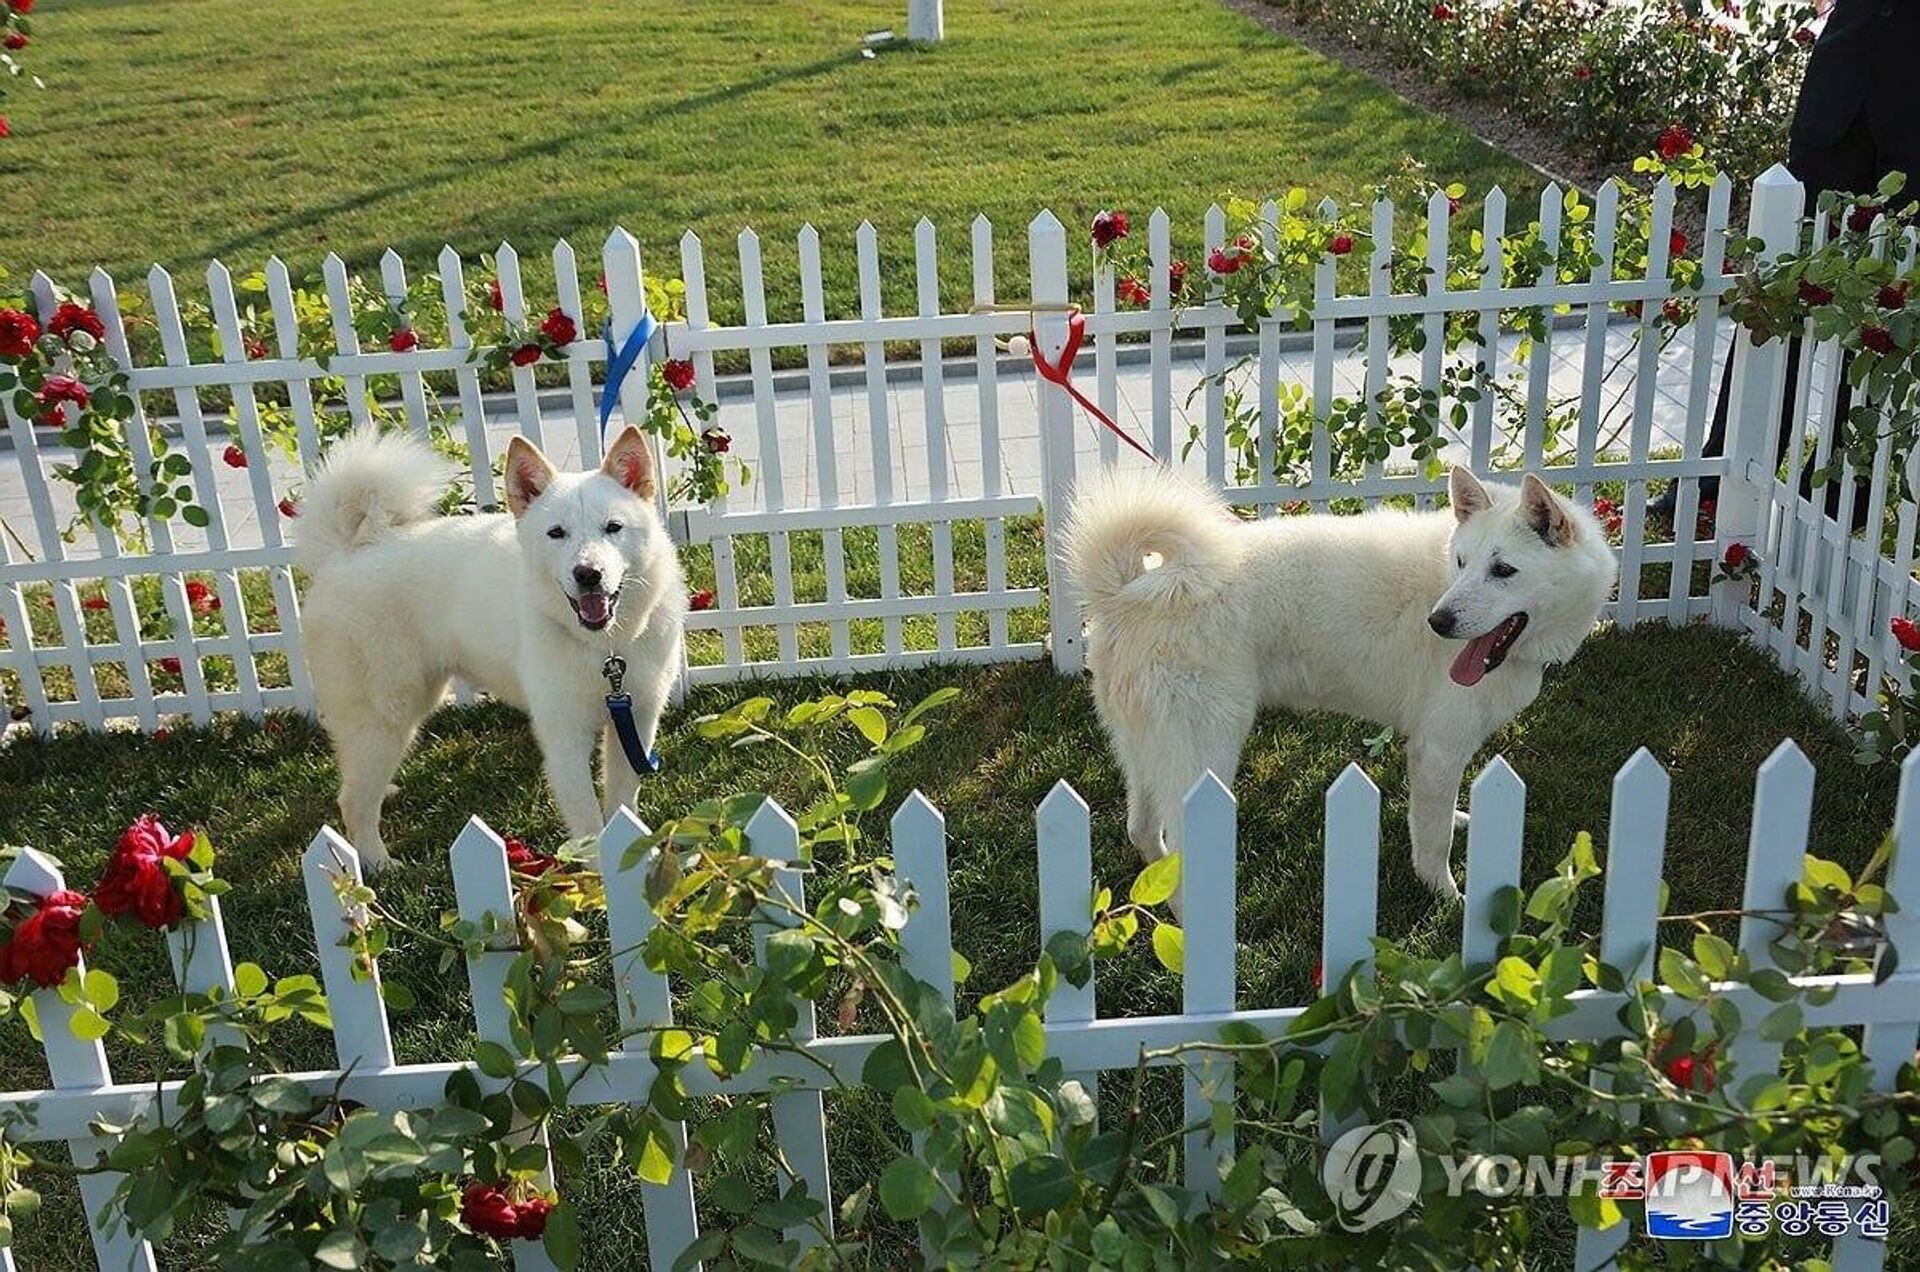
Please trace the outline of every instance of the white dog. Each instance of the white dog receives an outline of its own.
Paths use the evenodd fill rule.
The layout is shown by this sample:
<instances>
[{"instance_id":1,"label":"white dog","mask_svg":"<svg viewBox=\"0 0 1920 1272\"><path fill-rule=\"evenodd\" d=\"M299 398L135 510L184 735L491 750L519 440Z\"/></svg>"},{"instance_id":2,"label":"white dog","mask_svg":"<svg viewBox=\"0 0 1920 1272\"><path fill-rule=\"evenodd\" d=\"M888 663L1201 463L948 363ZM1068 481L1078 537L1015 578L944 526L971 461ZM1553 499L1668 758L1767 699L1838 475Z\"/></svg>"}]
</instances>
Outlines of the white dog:
<instances>
[{"instance_id":1,"label":"white dog","mask_svg":"<svg viewBox=\"0 0 1920 1272\"><path fill-rule=\"evenodd\" d=\"M1593 627L1616 579L1616 562L1597 523L1529 473L1518 489L1483 486L1466 468L1452 470L1450 511L1238 520L1211 485L1164 469L1111 471L1078 494L1067 528L1066 557L1086 607L1096 704L1123 771L1129 798L1129 836L1147 860L1180 847L1182 800L1207 769L1229 784L1260 706L1336 710L1385 724L1408 736L1412 859L1418 875L1441 895L1458 896L1449 861L1464 767L1488 737L1535 699L1546 663L1567 661Z\"/></svg>"},{"instance_id":2,"label":"white dog","mask_svg":"<svg viewBox=\"0 0 1920 1272\"><path fill-rule=\"evenodd\" d=\"M635 724L648 751L679 662L687 594L676 552L654 508L655 474L644 435L629 426L614 443L597 472L560 474L535 446L516 436L506 452L505 487L510 514L434 517L433 506L455 473L412 437L362 431L335 445L312 484L298 522L297 561L311 576L301 622L321 718L337 751L345 832L371 870L389 863L378 825L383 797L423 718L441 702L453 676L528 711L554 797L572 837L596 834L613 808L632 799L639 778L611 733L603 664L611 653L624 657ZM595 792L591 756L604 737L605 802Z\"/></svg>"}]
</instances>

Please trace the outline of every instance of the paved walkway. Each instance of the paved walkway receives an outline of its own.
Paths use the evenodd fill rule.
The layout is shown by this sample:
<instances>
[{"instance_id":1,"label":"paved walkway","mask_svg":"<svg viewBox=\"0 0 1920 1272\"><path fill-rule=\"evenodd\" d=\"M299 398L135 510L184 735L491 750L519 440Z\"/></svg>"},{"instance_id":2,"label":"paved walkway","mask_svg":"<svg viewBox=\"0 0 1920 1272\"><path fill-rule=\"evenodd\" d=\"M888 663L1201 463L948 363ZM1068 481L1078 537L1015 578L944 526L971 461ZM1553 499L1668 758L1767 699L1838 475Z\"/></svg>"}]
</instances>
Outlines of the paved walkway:
<instances>
[{"instance_id":1,"label":"paved walkway","mask_svg":"<svg viewBox=\"0 0 1920 1272\"><path fill-rule=\"evenodd\" d=\"M817 505L824 481L811 433L812 397L804 378L782 375L769 414L758 407L744 378L723 385L720 421L735 438L735 453L753 469L756 478L734 499L734 508L765 507L772 473L762 458L776 448L786 507ZM996 398L1003 494L1037 494L1040 472L1036 378L1031 369L1002 358ZM885 433L896 501L926 498L934 481L928 459L928 394L917 374L904 375L896 368L885 391L889 416ZM980 389L971 358L945 363L941 398L947 437L946 487L951 498L976 497L984 491ZM871 503L876 489L868 390L862 373L842 374L828 392L833 425L835 477L843 503ZM1651 444L1656 448L1681 444L1693 360L1690 333L1682 333L1658 358ZM1634 327L1615 323L1607 332L1606 365L1615 368L1602 391L1603 438L1632 417L1638 354L1628 356ZM245 471L228 468L218 460L225 438L214 441L210 460L226 507L230 540L235 547L258 546L263 536ZM0 519L41 555L18 450L0 450ZM1151 438L1151 371L1143 360L1117 367L1118 419L1142 438ZM1578 397L1585 360L1585 332L1572 328L1554 333L1550 393L1555 400ZM1172 370L1175 448L1202 416L1202 401L1185 410L1186 397L1199 381L1202 367L1198 345L1177 347ZM568 398L547 395L542 425L552 458L564 467L578 462L578 433ZM519 428L511 398L488 401L488 432L498 448ZM1280 380L1311 385L1311 352L1289 349L1281 354ZM1355 391L1361 367L1357 352L1349 348L1335 364L1340 393ZM299 485L293 466L276 457L271 472L276 496ZM1089 423L1075 432L1083 469L1098 452L1097 429ZM63 526L74 510L68 486L51 482L57 518ZM1091 397L1097 384L1090 352L1084 353L1075 379ZM1731 325L1723 322L1717 334L1713 392L1731 337ZM96 554L90 534L67 548L72 557ZM1511 371L1514 341L1503 342L1501 371ZM181 525L181 548L194 546L201 536ZM1250 361L1242 373L1251 400L1255 371ZM763 429L770 427L777 447L765 447ZM1417 357L1394 369L1418 372ZM56 447L44 456L49 465L60 457Z\"/></svg>"}]
</instances>

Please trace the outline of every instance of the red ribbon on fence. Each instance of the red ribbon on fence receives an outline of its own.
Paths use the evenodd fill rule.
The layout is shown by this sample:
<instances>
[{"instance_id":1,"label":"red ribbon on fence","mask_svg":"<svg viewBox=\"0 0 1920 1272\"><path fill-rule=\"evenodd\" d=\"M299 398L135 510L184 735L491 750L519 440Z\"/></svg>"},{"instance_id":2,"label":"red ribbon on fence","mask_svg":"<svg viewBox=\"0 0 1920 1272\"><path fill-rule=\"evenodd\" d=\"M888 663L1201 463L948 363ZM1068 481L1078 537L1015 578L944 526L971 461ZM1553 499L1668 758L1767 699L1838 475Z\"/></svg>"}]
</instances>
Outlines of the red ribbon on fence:
<instances>
[{"instance_id":1,"label":"red ribbon on fence","mask_svg":"<svg viewBox=\"0 0 1920 1272\"><path fill-rule=\"evenodd\" d=\"M1151 461L1159 462L1153 452L1121 427L1097 405L1078 390L1071 381L1071 369L1085 335L1085 317L1076 307L1067 316L1068 338L1058 360L1051 364L1044 358L1037 335L1030 328L1029 335L1032 360L1040 376L1063 389L1092 417L1136 451Z\"/></svg>"}]
</instances>

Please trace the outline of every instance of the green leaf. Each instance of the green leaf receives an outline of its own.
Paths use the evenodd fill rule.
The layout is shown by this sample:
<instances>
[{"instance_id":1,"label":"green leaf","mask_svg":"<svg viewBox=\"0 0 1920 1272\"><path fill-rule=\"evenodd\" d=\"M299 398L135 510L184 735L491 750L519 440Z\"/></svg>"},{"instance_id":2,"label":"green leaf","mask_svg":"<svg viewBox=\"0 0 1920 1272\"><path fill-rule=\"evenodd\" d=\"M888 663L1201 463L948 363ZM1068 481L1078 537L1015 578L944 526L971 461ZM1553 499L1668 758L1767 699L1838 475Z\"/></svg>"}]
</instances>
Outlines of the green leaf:
<instances>
[{"instance_id":1,"label":"green leaf","mask_svg":"<svg viewBox=\"0 0 1920 1272\"><path fill-rule=\"evenodd\" d=\"M411 1011L416 1004L416 997L412 990L404 984L396 981L382 980L380 987L380 996L387 1006L395 1012Z\"/></svg>"},{"instance_id":2,"label":"green leaf","mask_svg":"<svg viewBox=\"0 0 1920 1272\"><path fill-rule=\"evenodd\" d=\"M629 1151L629 1157L641 1181L655 1185L664 1185L671 1179L675 1163L672 1144L667 1137L664 1125L658 1117L648 1116L642 1125L638 1152Z\"/></svg>"},{"instance_id":3,"label":"green leaf","mask_svg":"<svg viewBox=\"0 0 1920 1272\"><path fill-rule=\"evenodd\" d=\"M886 740L888 733L887 721L882 713L872 706L857 706L847 712L847 718L871 745L879 746Z\"/></svg>"},{"instance_id":4,"label":"green leaf","mask_svg":"<svg viewBox=\"0 0 1920 1272\"><path fill-rule=\"evenodd\" d=\"M1497 996L1517 1005L1530 1007L1539 1000L1540 976L1533 966L1524 959L1509 955L1501 959L1497 966L1492 988L1499 990Z\"/></svg>"},{"instance_id":5,"label":"green leaf","mask_svg":"<svg viewBox=\"0 0 1920 1272\"><path fill-rule=\"evenodd\" d=\"M102 969L94 968L87 971L82 980L82 987L85 999L98 1012L104 1015L112 1010L119 1000L120 994L118 982L112 974Z\"/></svg>"},{"instance_id":6,"label":"green leaf","mask_svg":"<svg viewBox=\"0 0 1920 1272\"><path fill-rule=\"evenodd\" d=\"M1803 1027L1803 1012L1798 1003L1788 1002L1774 1009L1763 1018L1758 1027L1759 1037L1768 1042L1783 1043L1799 1033Z\"/></svg>"},{"instance_id":7,"label":"green leaf","mask_svg":"<svg viewBox=\"0 0 1920 1272\"><path fill-rule=\"evenodd\" d=\"M542 1242L545 1253L562 1272L571 1272L578 1267L581 1253L581 1231L578 1212L570 1201L563 1200L548 1214Z\"/></svg>"},{"instance_id":8,"label":"green leaf","mask_svg":"<svg viewBox=\"0 0 1920 1272\"><path fill-rule=\"evenodd\" d=\"M916 1220L932 1206L935 1189L933 1173L917 1158L904 1156L895 1159L884 1171L879 1182L879 1194L882 1205L890 1217L898 1221Z\"/></svg>"},{"instance_id":9,"label":"green leaf","mask_svg":"<svg viewBox=\"0 0 1920 1272\"><path fill-rule=\"evenodd\" d=\"M106 1018L89 1006L79 1006L70 1015L70 1030L75 1037L84 1042L95 1042L105 1037L112 1029Z\"/></svg>"},{"instance_id":10,"label":"green leaf","mask_svg":"<svg viewBox=\"0 0 1920 1272\"><path fill-rule=\"evenodd\" d=\"M1155 924L1152 936L1152 944L1155 955L1163 966L1171 972L1180 973L1184 972L1184 936L1182 928L1166 923Z\"/></svg>"},{"instance_id":11,"label":"green leaf","mask_svg":"<svg viewBox=\"0 0 1920 1272\"><path fill-rule=\"evenodd\" d=\"M1008 1178L1011 1199L1016 1209L1029 1219L1063 1207L1073 1197L1075 1189L1073 1172L1065 1160L1056 1155L1044 1154L1021 1161L1012 1168Z\"/></svg>"},{"instance_id":12,"label":"green leaf","mask_svg":"<svg viewBox=\"0 0 1920 1272\"><path fill-rule=\"evenodd\" d=\"M1181 876L1181 859L1179 853L1167 853L1146 866L1135 879L1129 891L1129 898L1133 903L1145 907L1157 905L1169 899L1178 887Z\"/></svg>"},{"instance_id":13,"label":"green leaf","mask_svg":"<svg viewBox=\"0 0 1920 1272\"><path fill-rule=\"evenodd\" d=\"M473 1059L484 1075L497 1079L504 1079L512 1076L517 1067L517 1061L510 1051L500 1043L482 1039L474 1048Z\"/></svg>"},{"instance_id":14,"label":"green leaf","mask_svg":"<svg viewBox=\"0 0 1920 1272\"><path fill-rule=\"evenodd\" d=\"M243 962L234 969L234 989L240 996L250 998L262 994L268 986L269 979L265 971L253 962Z\"/></svg>"},{"instance_id":15,"label":"green leaf","mask_svg":"<svg viewBox=\"0 0 1920 1272\"><path fill-rule=\"evenodd\" d=\"M1680 951L1672 948L1666 948L1661 951L1659 959L1659 972L1662 980L1680 996L1695 1001L1703 1000L1709 992L1709 985L1696 963Z\"/></svg>"},{"instance_id":16,"label":"green leaf","mask_svg":"<svg viewBox=\"0 0 1920 1272\"><path fill-rule=\"evenodd\" d=\"M1538 1077L1538 1049L1536 1040L1519 1022L1508 1020L1497 1024L1488 1042L1485 1057L1480 1063L1481 1070L1489 1086L1497 1091L1519 1083L1536 1081Z\"/></svg>"}]
</instances>

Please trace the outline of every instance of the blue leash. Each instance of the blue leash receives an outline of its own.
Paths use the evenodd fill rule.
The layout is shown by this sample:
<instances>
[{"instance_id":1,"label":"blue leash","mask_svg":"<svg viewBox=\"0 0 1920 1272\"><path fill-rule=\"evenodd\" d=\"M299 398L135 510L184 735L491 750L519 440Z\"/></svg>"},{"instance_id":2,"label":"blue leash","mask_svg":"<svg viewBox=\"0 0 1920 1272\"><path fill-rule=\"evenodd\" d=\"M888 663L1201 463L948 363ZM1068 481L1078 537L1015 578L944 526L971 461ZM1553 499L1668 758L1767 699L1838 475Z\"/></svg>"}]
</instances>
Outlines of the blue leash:
<instances>
[{"instance_id":1,"label":"blue leash","mask_svg":"<svg viewBox=\"0 0 1920 1272\"><path fill-rule=\"evenodd\" d=\"M620 387L660 325L650 310L643 310L641 317L622 345L616 347L612 334L611 319L603 325L602 335L606 346L608 361L598 420L604 437Z\"/></svg>"},{"instance_id":2,"label":"blue leash","mask_svg":"<svg viewBox=\"0 0 1920 1272\"><path fill-rule=\"evenodd\" d=\"M610 684L605 701L620 746L632 770L639 775L658 774L661 763L657 750L649 752L640 738L634 718L631 697L622 688L626 665L625 659L616 654L610 654L603 664L603 674Z\"/></svg>"},{"instance_id":3,"label":"blue leash","mask_svg":"<svg viewBox=\"0 0 1920 1272\"><path fill-rule=\"evenodd\" d=\"M610 684L605 701L615 733L628 764L636 774L658 774L661 765L657 750L648 752L640 737L634 718L631 696L622 691L627 662L617 654L610 654L603 664L603 674ZM607 347L608 367L600 404L599 423L603 438L620 388L660 325L650 310L643 310L641 317L622 345L615 347L610 320L603 326L602 335Z\"/></svg>"}]
</instances>

